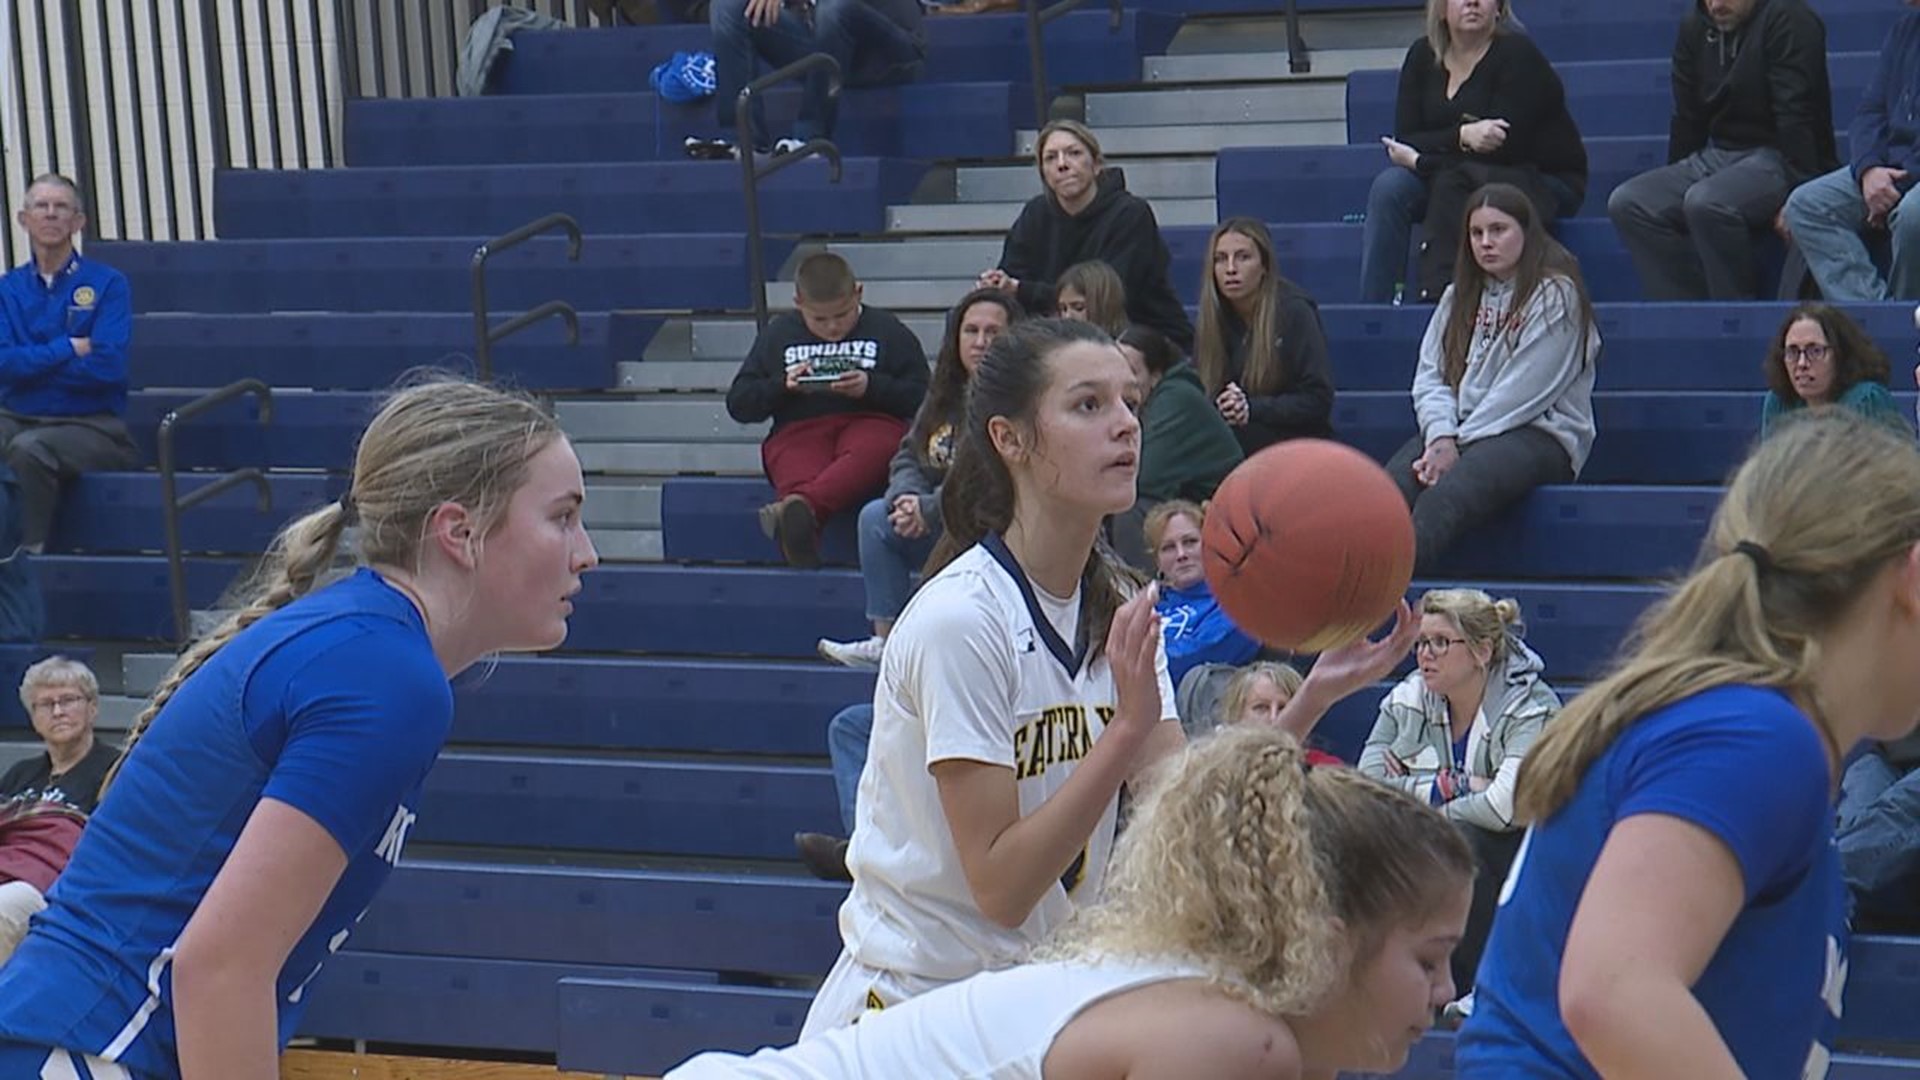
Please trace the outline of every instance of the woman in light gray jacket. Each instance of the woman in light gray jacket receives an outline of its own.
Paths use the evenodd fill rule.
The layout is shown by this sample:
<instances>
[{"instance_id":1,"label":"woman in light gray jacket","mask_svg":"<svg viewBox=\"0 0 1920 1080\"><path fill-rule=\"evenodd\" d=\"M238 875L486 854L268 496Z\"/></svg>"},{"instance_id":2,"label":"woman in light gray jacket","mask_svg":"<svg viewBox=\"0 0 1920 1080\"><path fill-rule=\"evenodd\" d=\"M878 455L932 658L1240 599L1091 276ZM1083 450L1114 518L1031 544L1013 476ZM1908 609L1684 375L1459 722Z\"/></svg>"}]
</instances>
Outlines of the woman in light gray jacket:
<instances>
[{"instance_id":1,"label":"woman in light gray jacket","mask_svg":"<svg viewBox=\"0 0 1920 1080\"><path fill-rule=\"evenodd\" d=\"M1502 884L1523 835L1514 817L1514 789L1522 760L1543 727L1561 708L1557 694L1541 677L1543 662L1523 641L1518 603L1469 588L1428 591L1420 600L1421 630L1414 647L1418 667L1387 694L1357 767L1364 774L1428 800L1460 828L1474 848L1480 868L1466 931L1453 957L1454 983L1463 994L1470 992Z\"/></svg>"},{"instance_id":2,"label":"woman in light gray jacket","mask_svg":"<svg viewBox=\"0 0 1920 1080\"><path fill-rule=\"evenodd\" d=\"M1453 282L1442 295L1425 333L1413 385L1413 403L1421 432L1394 455L1387 467L1412 509L1416 540L1416 573L1432 573L1438 557L1467 529L1487 520L1541 484L1571 482L1584 464L1595 435L1591 398L1600 339L1576 259L1545 232L1526 195L1508 184L1482 186L1469 200L1464 239Z\"/></svg>"}]
</instances>

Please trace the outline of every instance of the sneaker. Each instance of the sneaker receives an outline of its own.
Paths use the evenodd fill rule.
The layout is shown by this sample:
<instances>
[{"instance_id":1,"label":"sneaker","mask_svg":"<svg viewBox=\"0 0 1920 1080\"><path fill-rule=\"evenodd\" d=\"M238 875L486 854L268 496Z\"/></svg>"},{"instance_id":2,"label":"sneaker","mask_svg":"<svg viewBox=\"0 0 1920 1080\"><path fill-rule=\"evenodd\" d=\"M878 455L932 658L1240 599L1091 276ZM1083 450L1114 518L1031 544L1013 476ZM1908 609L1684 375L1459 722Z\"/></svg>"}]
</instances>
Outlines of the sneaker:
<instances>
[{"instance_id":1,"label":"sneaker","mask_svg":"<svg viewBox=\"0 0 1920 1080\"><path fill-rule=\"evenodd\" d=\"M858 641L838 642L822 638L817 645L817 650L823 658L849 668L872 670L879 667L885 645L886 638L875 635Z\"/></svg>"},{"instance_id":2,"label":"sneaker","mask_svg":"<svg viewBox=\"0 0 1920 1080\"><path fill-rule=\"evenodd\" d=\"M794 835L795 846L801 860L811 874L820 880L850 882L854 880L847 866L846 859L849 843L847 839L820 833L802 832Z\"/></svg>"},{"instance_id":3,"label":"sneaker","mask_svg":"<svg viewBox=\"0 0 1920 1080\"><path fill-rule=\"evenodd\" d=\"M817 522L811 509L802 497L791 495L760 508L758 514L761 531L777 543L787 564L794 568L812 569L821 566L818 551Z\"/></svg>"},{"instance_id":4,"label":"sneaker","mask_svg":"<svg viewBox=\"0 0 1920 1080\"><path fill-rule=\"evenodd\" d=\"M778 139L773 145L773 156L781 156L798 152L806 145L804 141L791 137Z\"/></svg>"},{"instance_id":5,"label":"sneaker","mask_svg":"<svg viewBox=\"0 0 1920 1080\"><path fill-rule=\"evenodd\" d=\"M683 145L686 156L698 160L737 160L738 156L737 148L729 141L721 138L705 139L694 136L687 136L684 141Z\"/></svg>"}]
</instances>

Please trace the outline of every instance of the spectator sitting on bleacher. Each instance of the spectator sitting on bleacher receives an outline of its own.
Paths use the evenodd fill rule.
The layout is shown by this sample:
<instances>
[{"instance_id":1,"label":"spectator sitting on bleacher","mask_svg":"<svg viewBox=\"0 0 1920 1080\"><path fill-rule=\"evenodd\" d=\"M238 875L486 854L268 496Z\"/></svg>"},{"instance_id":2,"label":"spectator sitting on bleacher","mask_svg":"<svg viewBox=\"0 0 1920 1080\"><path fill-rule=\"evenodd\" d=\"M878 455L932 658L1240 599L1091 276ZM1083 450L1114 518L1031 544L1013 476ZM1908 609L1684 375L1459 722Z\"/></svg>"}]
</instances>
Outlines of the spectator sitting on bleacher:
<instances>
[{"instance_id":1,"label":"spectator sitting on bleacher","mask_svg":"<svg viewBox=\"0 0 1920 1080\"><path fill-rule=\"evenodd\" d=\"M85 472L131 467L139 457L123 419L127 404L131 303L127 281L118 271L76 253L73 240L87 225L80 192L70 179L47 173L31 183L17 220L31 242L32 258L0 279L0 301L6 339L0 343L0 443L20 485L24 513L22 547L41 552L50 532L61 484Z\"/></svg>"},{"instance_id":2,"label":"spectator sitting on bleacher","mask_svg":"<svg viewBox=\"0 0 1920 1080\"><path fill-rule=\"evenodd\" d=\"M90 815L97 805L103 780L119 756L119 748L96 738L95 727L99 710L99 691L96 676L85 664L56 655L28 667L18 692L35 731L45 745L45 753L18 762L0 778L0 798L32 794L69 805Z\"/></svg>"},{"instance_id":3,"label":"spectator sitting on bleacher","mask_svg":"<svg viewBox=\"0 0 1920 1080\"><path fill-rule=\"evenodd\" d=\"M772 418L773 426L762 446L763 466L777 496L759 514L762 531L777 542L789 566L818 567L818 528L833 515L859 505L886 482L888 463L927 391L928 365L918 338L890 312L862 304L862 288L844 258L824 251L805 258L795 272L795 311L777 316L762 330L727 393L727 410L736 423L755 424Z\"/></svg>"},{"instance_id":4,"label":"spectator sitting on bleacher","mask_svg":"<svg viewBox=\"0 0 1920 1080\"><path fill-rule=\"evenodd\" d=\"M850 882L853 878L846 861L850 837L855 826L858 787L867 759L873 730L874 708L872 702L861 702L844 707L828 722L827 735L830 770L834 780L842 828L839 835L814 832L797 832L794 837L797 854L810 873L821 880Z\"/></svg>"},{"instance_id":5,"label":"spectator sitting on bleacher","mask_svg":"<svg viewBox=\"0 0 1920 1080\"><path fill-rule=\"evenodd\" d=\"M1570 482L1584 465L1595 434L1591 397L1601 340L1576 259L1542 228L1528 197L1517 188L1496 182L1475 193L1454 281L1442 296L1423 337L1413 385L1413 402L1420 432L1396 453L1386 467L1412 508L1416 542L1416 573L1427 573L1462 532L1491 517L1541 484Z\"/></svg>"},{"instance_id":6,"label":"spectator sitting on bleacher","mask_svg":"<svg viewBox=\"0 0 1920 1080\"><path fill-rule=\"evenodd\" d=\"M816 648L823 658L853 668L877 669L892 626L912 594L912 578L925 563L942 531L941 488L951 461L954 438L964 415L966 387L990 345L1023 315L1014 299L995 289L975 289L950 311L929 389L911 427L889 463L886 492L861 508L858 524L859 557L872 636L848 643L821 639Z\"/></svg>"},{"instance_id":7,"label":"spectator sitting on bleacher","mask_svg":"<svg viewBox=\"0 0 1920 1080\"><path fill-rule=\"evenodd\" d=\"M1202 533L1205 515L1203 508L1184 500L1173 500L1156 505L1146 516L1145 534L1156 561L1160 586L1156 607L1164 637L1170 683L1178 691L1187 675L1206 664L1238 667L1258 657L1262 645L1235 625L1213 596L1202 562Z\"/></svg>"},{"instance_id":8,"label":"spectator sitting on bleacher","mask_svg":"<svg viewBox=\"0 0 1920 1080\"><path fill-rule=\"evenodd\" d=\"M1280 440L1299 437L1330 437L1334 388L1325 337L1315 299L1278 273L1271 236L1263 223L1248 217L1232 217L1217 226L1210 237L1202 286L1195 360L1200 379L1248 456Z\"/></svg>"},{"instance_id":9,"label":"spectator sitting on bleacher","mask_svg":"<svg viewBox=\"0 0 1920 1080\"><path fill-rule=\"evenodd\" d=\"M1834 833L1841 869L1852 899L1854 927L1863 932L1915 933L1920 930L1920 735L1910 735L1894 741L1872 743L1848 765L1841 784Z\"/></svg>"},{"instance_id":10,"label":"spectator sitting on bleacher","mask_svg":"<svg viewBox=\"0 0 1920 1080\"><path fill-rule=\"evenodd\" d=\"M1458 826L1476 852L1478 871L1467 930L1453 956L1453 981L1460 994L1468 996L1494 914L1496 898L1524 834L1513 809L1515 788L1524 756L1545 725L1560 710L1560 699L1542 677L1544 663L1524 642L1518 604L1472 588L1428 591L1420 600L1421 636L1415 642L1416 667L1386 695L1357 766L1363 774L1427 800Z\"/></svg>"},{"instance_id":11,"label":"spectator sitting on bleacher","mask_svg":"<svg viewBox=\"0 0 1920 1080\"><path fill-rule=\"evenodd\" d=\"M1608 211L1634 263L1647 300L1751 300L1760 294L1754 233L1783 226L1782 207L1794 184L1829 171L1836 163L1824 24L1802 0L1700 0L1679 27L1672 59L1674 100L1668 147L1669 164L1630 178L1610 193Z\"/></svg>"},{"instance_id":12,"label":"spectator sitting on bleacher","mask_svg":"<svg viewBox=\"0 0 1920 1080\"><path fill-rule=\"evenodd\" d=\"M1783 216L1824 298L1832 302L1920 298L1920 202L1911 195L1920 179L1920 12L1907 11L1894 24L1883 47L1874 75L1857 107L1849 129L1850 163L1798 186L1788 198ZM1890 274L1883 278L1869 251L1863 234L1874 230L1888 234L1891 250Z\"/></svg>"},{"instance_id":13,"label":"spectator sitting on bleacher","mask_svg":"<svg viewBox=\"0 0 1920 1080\"><path fill-rule=\"evenodd\" d=\"M1138 498L1132 511L1113 517L1109 533L1116 552L1130 564L1144 570L1153 567L1144 533L1145 516L1155 505L1177 498L1203 504L1244 456L1238 440L1210 399L1195 370L1161 334L1147 327L1129 327L1118 340L1145 397L1140 413L1142 428L1141 459L1136 484Z\"/></svg>"},{"instance_id":14,"label":"spectator sitting on bleacher","mask_svg":"<svg viewBox=\"0 0 1920 1080\"><path fill-rule=\"evenodd\" d=\"M83 830L86 814L66 802L33 794L0 798L0 966L4 965L26 934L32 917L46 908L45 896L69 860Z\"/></svg>"},{"instance_id":15,"label":"spectator sitting on bleacher","mask_svg":"<svg viewBox=\"0 0 1920 1080\"><path fill-rule=\"evenodd\" d=\"M741 151L733 145L739 93L754 79L759 59L778 69L820 52L836 60L845 87L895 86L918 79L924 68L926 48L922 9L918 0L712 0L708 12L715 63L715 100L720 136L711 140L689 136L684 144L688 155L703 158L735 157ZM754 151L791 152L814 138L831 139L835 131L838 105L825 73L817 71L805 77L799 114L792 134L768 146L762 94L756 94L751 101Z\"/></svg>"},{"instance_id":16,"label":"spectator sitting on bleacher","mask_svg":"<svg viewBox=\"0 0 1920 1080\"><path fill-rule=\"evenodd\" d=\"M1424 219L1426 236L1418 262L1417 299L1434 303L1451 279L1466 201L1473 191L1494 180L1511 183L1528 193L1544 222L1576 214L1585 196L1588 157L1556 71L1515 20L1507 0L1427 0L1425 36L1410 47L1401 66L1393 137L1381 137L1391 164L1372 181L1364 224L1360 300L1369 303L1388 302L1404 279L1411 225Z\"/></svg>"},{"instance_id":17,"label":"spectator sitting on bleacher","mask_svg":"<svg viewBox=\"0 0 1920 1080\"><path fill-rule=\"evenodd\" d=\"M1890 369L1886 356L1866 332L1844 312L1827 304L1810 302L1799 305L1787 316L1769 344L1765 373L1769 387L1763 405L1760 427L1762 438L1796 416L1840 405L1908 436L1914 434L1903 412L1894 400L1887 385Z\"/></svg>"},{"instance_id":18,"label":"spectator sitting on bleacher","mask_svg":"<svg viewBox=\"0 0 1920 1080\"><path fill-rule=\"evenodd\" d=\"M1126 309L1126 296L1124 284L1112 268L1102 260L1090 260L1073 265L1062 272L1055 285L1056 317L1091 322L1118 339L1129 325Z\"/></svg>"},{"instance_id":19,"label":"spectator sitting on bleacher","mask_svg":"<svg viewBox=\"0 0 1920 1080\"><path fill-rule=\"evenodd\" d=\"M1123 172L1105 166L1099 142L1086 126L1070 120L1055 120L1042 129L1036 141L1036 163L1046 191L1030 199L1006 236L1000 263L980 275L979 284L1016 294L1027 311L1046 312L1057 310L1056 283L1063 271L1077 263L1097 259L1111 266L1123 283L1129 322L1156 328L1185 350L1193 344L1193 328L1168 275L1171 257L1150 204L1127 191Z\"/></svg>"}]
</instances>

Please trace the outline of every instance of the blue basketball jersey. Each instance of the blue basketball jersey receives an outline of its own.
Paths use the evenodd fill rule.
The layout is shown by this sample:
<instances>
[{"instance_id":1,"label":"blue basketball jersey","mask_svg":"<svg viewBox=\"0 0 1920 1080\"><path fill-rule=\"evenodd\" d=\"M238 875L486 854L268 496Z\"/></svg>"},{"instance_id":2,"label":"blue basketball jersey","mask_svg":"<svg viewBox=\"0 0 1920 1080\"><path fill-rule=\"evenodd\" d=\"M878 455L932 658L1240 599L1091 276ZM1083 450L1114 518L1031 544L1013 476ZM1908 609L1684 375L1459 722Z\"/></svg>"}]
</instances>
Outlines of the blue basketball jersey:
<instances>
[{"instance_id":1,"label":"blue basketball jersey","mask_svg":"<svg viewBox=\"0 0 1920 1080\"><path fill-rule=\"evenodd\" d=\"M175 945L261 798L276 798L324 826L348 857L348 865L315 921L294 947L279 975L276 997L281 1045L293 1035L309 980L343 943L400 856L424 779L448 732L453 711L450 687L414 604L368 569L290 604L240 633L179 688L126 760L24 943L0 972L0 1047L9 1042L64 1048L122 1064L143 1079L178 1077L170 966Z\"/></svg>"},{"instance_id":2,"label":"blue basketball jersey","mask_svg":"<svg viewBox=\"0 0 1920 1080\"><path fill-rule=\"evenodd\" d=\"M1530 831L1510 871L1476 981L1475 1009L1458 1042L1456 1064L1461 1076L1598 1078L1561 1021L1557 992L1568 931L1589 875L1614 824L1643 812L1670 815L1704 828L1728 846L1742 871L1747 902L1692 990L1747 1076L1757 1079L1824 1077L1846 974L1846 899L1833 842L1828 755L1814 723L1786 696L1775 690L1738 686L1712 689L1648 714L1628 728L1590 767L1569 804Z\"/></svg>"}]
</instances>

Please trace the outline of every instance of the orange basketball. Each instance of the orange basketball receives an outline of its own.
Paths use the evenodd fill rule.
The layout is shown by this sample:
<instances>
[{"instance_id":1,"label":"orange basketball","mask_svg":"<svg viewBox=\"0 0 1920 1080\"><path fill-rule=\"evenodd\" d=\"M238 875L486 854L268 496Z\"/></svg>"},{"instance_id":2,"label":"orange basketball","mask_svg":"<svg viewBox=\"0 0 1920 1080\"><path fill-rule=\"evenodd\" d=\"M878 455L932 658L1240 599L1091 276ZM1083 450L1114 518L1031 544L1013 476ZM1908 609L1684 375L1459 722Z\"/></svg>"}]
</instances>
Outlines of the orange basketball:
<instances>
[{"instance_id":1,"label":"orange basketball","mask_svg":"<svg viewBox=\"0 0 1920 1080\"><path fill-rule=\"evenodd\" d=\"M1225 478L1208 507L1202 536L1203 564L1217 602L1237 626L1271 647L1315 653L1352 643L1389 619L1408 589L1414 561L1414 537L1408 506L1385 471L1361 452L1332 441L1301 439L1276 444L1253 455Z\"/></svg>"}]
</instances>

